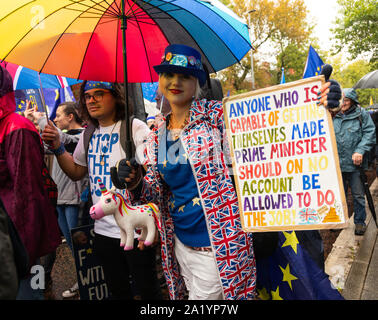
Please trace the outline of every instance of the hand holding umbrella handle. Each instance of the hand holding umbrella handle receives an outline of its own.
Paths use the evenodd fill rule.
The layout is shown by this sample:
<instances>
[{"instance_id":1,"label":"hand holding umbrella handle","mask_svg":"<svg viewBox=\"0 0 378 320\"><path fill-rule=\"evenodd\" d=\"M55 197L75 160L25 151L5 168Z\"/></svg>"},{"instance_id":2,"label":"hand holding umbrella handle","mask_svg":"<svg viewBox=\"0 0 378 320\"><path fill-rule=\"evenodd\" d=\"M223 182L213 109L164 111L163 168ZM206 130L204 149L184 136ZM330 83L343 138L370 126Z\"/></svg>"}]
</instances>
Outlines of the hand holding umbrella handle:
<instances>
[{"instance_id":1,"label":"hand holding umbrella handle","mask_svg":"<svg viewBox=\"0 0 378 320\"><path fill-rule=\"evenodd\" d=\"M59 148L61 144L59 132L52 121L50 119L47 125L46 123L46 125L42 133L42 140L49 145L54 150L58 149Z\"/></svg>"},{"instance_id":2,"label":"hand holding umbrella handle","mask_svg":"<svg viewBox=\"0 0 378 320\"><path fill-rule=\"evenodd\" d=\"M112 181L116 188L120 189L124 189L126 188L131 191L136 188L139 184L141 180L142 176L141 166L137 162L135 158L131 158L130 161L126 159L123 159L117 162L116 166L111 168L111 177Z\"/></svg>"}]
</instances>

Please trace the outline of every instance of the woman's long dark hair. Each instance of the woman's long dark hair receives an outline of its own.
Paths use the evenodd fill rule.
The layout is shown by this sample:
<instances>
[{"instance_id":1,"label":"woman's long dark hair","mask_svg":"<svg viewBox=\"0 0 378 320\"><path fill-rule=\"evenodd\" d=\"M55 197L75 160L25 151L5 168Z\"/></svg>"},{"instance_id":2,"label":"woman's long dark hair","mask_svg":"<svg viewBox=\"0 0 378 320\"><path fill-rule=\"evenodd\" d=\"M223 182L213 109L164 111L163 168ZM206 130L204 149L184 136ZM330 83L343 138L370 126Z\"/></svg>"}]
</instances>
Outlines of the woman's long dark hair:
<instances>
[{"instance_id":1,"label":"woman's long dark hair","mask_svg":"<svg viewBox=\"0 0 378 320\"><path fill-rule=\"evenodd\" d=\"M125 120L125 107L124 90L123 86L117 83L113 83L113 89L110 91L116 101L115 106L116 104L116 112L114 121L116 122L120 120ZM97 127L99 126L98 120L91 117L86 106L86 102L84 97L85 91L84 89L87 82L85 79L82 84L80 90L79 106L81 110L81 115L84 120L91 123ZM131 115L133 108L131 99L129 99L129 111Z\"/></svg>"}]
</instances>

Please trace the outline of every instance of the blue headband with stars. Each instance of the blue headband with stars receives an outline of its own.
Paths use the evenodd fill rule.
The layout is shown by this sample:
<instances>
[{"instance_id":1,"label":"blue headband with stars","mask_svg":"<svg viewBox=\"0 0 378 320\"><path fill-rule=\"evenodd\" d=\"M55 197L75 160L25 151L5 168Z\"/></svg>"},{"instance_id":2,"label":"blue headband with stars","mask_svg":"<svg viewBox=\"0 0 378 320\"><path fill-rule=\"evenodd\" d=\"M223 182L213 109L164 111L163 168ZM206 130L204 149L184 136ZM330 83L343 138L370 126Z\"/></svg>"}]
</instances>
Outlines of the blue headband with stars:
<instances>
[{"instance_id":1,"label":"blue headband with stars","mask_svg":"<svg viewBox=\"0 0 378 320\"><path fill-rule=\"evenodd\" d=\"M102 89L113 90L114 88L112 83L111 82L93 81L87 81L84 90L84 92L92 89L96 89L100 88Z\"/></svg>"}]
</instances>

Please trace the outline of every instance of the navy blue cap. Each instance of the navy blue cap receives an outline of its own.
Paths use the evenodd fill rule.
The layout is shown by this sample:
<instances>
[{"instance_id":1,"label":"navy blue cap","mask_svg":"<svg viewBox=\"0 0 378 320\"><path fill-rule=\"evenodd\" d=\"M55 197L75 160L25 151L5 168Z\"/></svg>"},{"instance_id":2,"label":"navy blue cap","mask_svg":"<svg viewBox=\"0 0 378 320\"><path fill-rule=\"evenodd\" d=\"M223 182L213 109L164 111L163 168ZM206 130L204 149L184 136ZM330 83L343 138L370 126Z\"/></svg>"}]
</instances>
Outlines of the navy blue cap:
<instances>
[{"instance_id":1,"label":"navy blue cap","mask_svg":"<svg viewBox=\"0 0 378 320\"><path fill-rule=\"evenodd\" d=\"M185 45L177 44L173 44L166 47L163 59L160 65L154 66L154 70L158 73L166 73L170 72L172 73L189 74L198 78L201 88L206 82L206 73L204 70L201 60L201 56L199 52L193 48Z\"/></svg>"}]
</instances>

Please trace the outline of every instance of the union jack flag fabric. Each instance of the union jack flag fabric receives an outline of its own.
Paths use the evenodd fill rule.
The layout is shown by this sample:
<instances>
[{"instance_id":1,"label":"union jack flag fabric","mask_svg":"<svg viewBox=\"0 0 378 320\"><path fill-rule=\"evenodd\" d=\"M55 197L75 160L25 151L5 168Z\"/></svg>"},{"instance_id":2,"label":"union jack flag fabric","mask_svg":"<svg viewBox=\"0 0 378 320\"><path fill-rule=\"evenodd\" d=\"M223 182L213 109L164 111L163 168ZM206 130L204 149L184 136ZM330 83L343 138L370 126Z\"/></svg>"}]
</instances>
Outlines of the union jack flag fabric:
<instances>
[{"instance_id":1,"label":"union jack flag fabric","mask_svg":"<svg viewBox=\"0 0 378 320\"><path fill-rule=\"evenodd\" d=\"M183 129L180 139L190 162L202 202L212 247L218 268L225 299L251 299L255 297L256 275L256 268L251 234L246 234L242 229L237 198L226 161L229 150L224 126L222 102L218 101L195 100L191 106L189 124ZM146 143L145 155L147 171L142 192L145 201L158 203L161 213L161 228L160 232L161 240L162 264L171 299L181 299L185 292L185 284L179 272L179 266L174 254L174 226L168 210L170 190L160 175L157 166L157 159L158 145L166 128L166 118L160 115L155 122L155 126Z\"/></svg>"}]
</instances>

